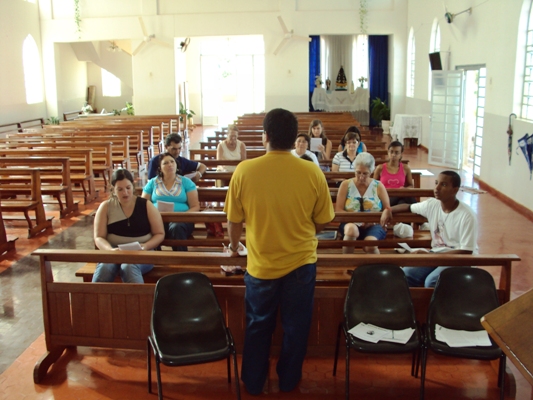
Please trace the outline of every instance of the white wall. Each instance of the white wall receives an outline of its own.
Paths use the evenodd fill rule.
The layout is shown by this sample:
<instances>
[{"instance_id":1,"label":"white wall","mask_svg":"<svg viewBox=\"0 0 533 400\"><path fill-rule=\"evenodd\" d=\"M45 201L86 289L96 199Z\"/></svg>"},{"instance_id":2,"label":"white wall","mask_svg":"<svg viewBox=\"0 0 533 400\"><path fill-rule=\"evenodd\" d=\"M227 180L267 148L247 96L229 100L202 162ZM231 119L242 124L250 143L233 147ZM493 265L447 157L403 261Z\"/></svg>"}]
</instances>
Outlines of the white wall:
<instances>
[{"instance_id":1,"label":"white wall","mask_svg":"<svg viewBox=\"0 0 533 400\"><path fill-rule=\"evenodd\" d=\"M429 2L425 0L409 0L407 30L413 25L416 39L416 73L415 98L406 100L406 112L410 114L420 114L425 116L424 132L422 143L429 146L429 125L430 103L427 99L428 85L428 59L431 24L434 18L438 18L441 29L441 51L450 51L450 68L454 70L457 65L485 64L487 68L487 82L481 170L480 179L524 206L533 210L533 197L531 193L533 182L529 178L529 172L525 158L522 154L513 154L511 166L508 165L507 144L507 130L510 112L520 113L516 105L516 98L521 92L521 84L515 85L515 79L520 83L523 78L514 71L521 71L523 64L517 65L517 51L524 51L523 47L517 46L517 38L520 32L525 33L519 23L523 8L523 0L501 1L491 1L474 7L471 16L467 13L457 16L451 25L445 22L442 5L438 2ZM513 152L517 147L517 139L533 131L533 124L526 121L517 121L514 125ZM448 11L456 13L471 7L473 2L466 0L446 1Z\"/></svg>"}]
</instances>

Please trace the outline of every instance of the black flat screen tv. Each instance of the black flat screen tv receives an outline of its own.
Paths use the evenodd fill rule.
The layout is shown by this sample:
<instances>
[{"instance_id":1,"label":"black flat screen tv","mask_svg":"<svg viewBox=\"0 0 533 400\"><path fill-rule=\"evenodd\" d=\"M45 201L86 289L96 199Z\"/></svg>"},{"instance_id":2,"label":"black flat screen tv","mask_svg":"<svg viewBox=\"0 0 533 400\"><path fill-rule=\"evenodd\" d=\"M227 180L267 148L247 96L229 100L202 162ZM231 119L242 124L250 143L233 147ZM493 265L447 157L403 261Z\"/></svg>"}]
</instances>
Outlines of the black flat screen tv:
<instances>
[{"instance_id":1,"label":"black flat screen tv","mask_svg":"<svg viewBox=\"0 0 533 400\"><path fill-rule=\"evenodd\" d=\"M434 52L436 53L431 53L430 52L429 57L431 68L431 70L442 70L442 65L441 61L440 52Z\"/></svg>"}]
</instances>

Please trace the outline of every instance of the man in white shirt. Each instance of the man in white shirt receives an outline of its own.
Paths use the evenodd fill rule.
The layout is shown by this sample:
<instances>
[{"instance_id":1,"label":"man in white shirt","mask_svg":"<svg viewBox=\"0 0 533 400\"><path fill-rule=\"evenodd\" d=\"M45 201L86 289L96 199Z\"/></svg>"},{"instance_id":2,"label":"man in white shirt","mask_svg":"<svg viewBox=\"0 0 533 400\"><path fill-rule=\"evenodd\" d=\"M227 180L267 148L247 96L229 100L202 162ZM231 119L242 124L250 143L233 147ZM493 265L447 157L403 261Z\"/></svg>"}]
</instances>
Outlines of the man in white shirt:
<instances>
[{"instance_id":1,"label":"man in white shirt","mask_svg":"<svg viewBox=\"0 0 533 400\"><path fill-rule=\"evenodd\" d=\"M412 204L400 204L392 207L393 214L397 212L406 212L410 211L424 216L428 219L432 240L430 253L436 253L445 252L449 254L477 254L477 248L478 226L476 214L468 205L458 200L456 196L461 186L461 178L455 171L442 171L435 182L434 197L423 202ZM403 269L410 287L434 287L442 270L449 267L404 267Z\"/></svg>"}]
</instances>

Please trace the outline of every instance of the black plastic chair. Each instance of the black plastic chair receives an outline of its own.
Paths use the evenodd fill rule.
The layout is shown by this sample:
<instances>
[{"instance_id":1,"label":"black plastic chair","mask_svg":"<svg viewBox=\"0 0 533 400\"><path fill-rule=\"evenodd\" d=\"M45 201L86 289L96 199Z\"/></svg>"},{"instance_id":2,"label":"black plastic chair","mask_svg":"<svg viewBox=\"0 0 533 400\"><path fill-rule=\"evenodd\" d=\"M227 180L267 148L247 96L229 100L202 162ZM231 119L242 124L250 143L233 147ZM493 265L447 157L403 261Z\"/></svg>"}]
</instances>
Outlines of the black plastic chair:
<instances>
[{"instance_id":1,"label":"black plastic chair","mask_svg":"<svg viewBox=\"0 0 533 400\"><path fill-rule=\"evenodd\" d=\"M151 332L147 342L148 392L151 393L151 349L155 357L159 400L163 398L160 371L160 363L169 366L181 366L206 363L227 358L228 382L231 383L230 357L233 358L237 398L240 399L240 389L235 346L230 329L226 326L222 312L211 283L204 274L192 272L186 272L165 276L158 281L155 290L151 322Z\"/></svg>"},{"instance_id":2,"label":"black plastic chair","mask_svg":"<svg viewBox=\"0 0 533 400\"><path fill-rule=\"evenodd\" d=\"M424 398L424 389L428 348L438 354L455 357L480 360L493 360L500 358L498 378L498 385L500 389L500 398L504 400L504 379L506 360L505 355L491 339L492 346L482 347L449 347L446 343L436 340L435 325L439 325L449 329L472 331L479 331L484 329L480 321L481 317L500 306L493 278L487 271L478 268L458 267L452 267L441 272L433 293L428 312L427 323L424 330L424 342L422 350L421 387L420 399Z\"/></svg>"},{"instance_id":3,"label":"black plastic chair","mask_svg":"<svg viewBox=\"0 0 533 400\"><path fill-rule=\"evenodd\" d=\"M357 267L353 272L344 307L344 320L339 326L337 337L333 375L336 375L341 329L344 333L346 348L346 369L345 398L349 400L349 390L350 382L349 377L350 349L365 353L412 353L411 376L417 376L421 343L419 331L415 317L414 309L408 285L403 271L397 265L377 264ZM415 331L409 341L405 344L401 344L382 341L373 343L359 339L348 333L350 329L361 322L367 323L393 330L400 330L412 327Z\"/></svg>"}]
</instances>

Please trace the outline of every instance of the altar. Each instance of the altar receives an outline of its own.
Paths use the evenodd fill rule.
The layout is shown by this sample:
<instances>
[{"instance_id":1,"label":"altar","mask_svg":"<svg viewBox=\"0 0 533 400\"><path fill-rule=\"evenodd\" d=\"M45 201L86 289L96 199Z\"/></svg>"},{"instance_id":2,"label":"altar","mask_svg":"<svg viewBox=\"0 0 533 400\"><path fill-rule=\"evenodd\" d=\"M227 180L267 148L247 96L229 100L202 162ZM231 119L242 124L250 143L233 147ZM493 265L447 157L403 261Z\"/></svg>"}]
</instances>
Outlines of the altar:
<instances>
[{"instance_id":1,"label":"altar","mask_svg":"<svg viewBox=\"0 0 533 400\"><path fill-rule=\"evenodd\" d=\"M311 101L312 105L315 110L322 110L328 112L350 112L354 113L354 117L358 119L361 124L368 125L369 115L369 90L364 88L357 87L353 94L348 91L326 91L326 89L320 87L314 89Z\"/></svg>"},{"instance_id":2,"label":"altar","mask_svg":"<svg viewBox=\"0 0 533 400\"><path fill-rule=\"evenodd\" d=\"M418 115L396 114L394 120L393 126L391 128L391 134L394 140L397 140L404 144L404 139L410 139L410 143L412 139L416 139L416 143L418 144L421 137L422 129L422 117Z\"/></svg>"}]
</instances>

